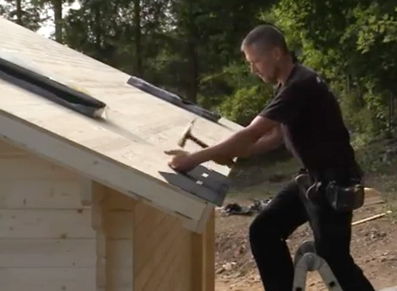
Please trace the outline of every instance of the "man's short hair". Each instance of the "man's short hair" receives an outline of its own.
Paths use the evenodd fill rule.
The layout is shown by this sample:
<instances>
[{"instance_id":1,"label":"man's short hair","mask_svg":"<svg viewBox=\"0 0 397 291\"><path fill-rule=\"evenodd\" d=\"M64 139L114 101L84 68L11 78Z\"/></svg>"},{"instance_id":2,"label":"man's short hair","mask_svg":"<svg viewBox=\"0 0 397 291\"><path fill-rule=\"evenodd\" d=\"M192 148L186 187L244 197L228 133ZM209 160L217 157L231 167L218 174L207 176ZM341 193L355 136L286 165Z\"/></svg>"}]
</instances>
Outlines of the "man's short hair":
<instances>
[{"instance_id":1,"label":"man's short hair","mask_svg":"<svg viewBox=\"0 0 397 291\"><path fill-rule=\"evenodd\" d=\"M274 26L267 24L258 26L250 31L243 41L241 47L242 51L245 47L254 45L262 49L271 49L276 47L280 48L283 52L287 53L288 49L285 38L282 32Z\"/></svg>"}]
</instances>

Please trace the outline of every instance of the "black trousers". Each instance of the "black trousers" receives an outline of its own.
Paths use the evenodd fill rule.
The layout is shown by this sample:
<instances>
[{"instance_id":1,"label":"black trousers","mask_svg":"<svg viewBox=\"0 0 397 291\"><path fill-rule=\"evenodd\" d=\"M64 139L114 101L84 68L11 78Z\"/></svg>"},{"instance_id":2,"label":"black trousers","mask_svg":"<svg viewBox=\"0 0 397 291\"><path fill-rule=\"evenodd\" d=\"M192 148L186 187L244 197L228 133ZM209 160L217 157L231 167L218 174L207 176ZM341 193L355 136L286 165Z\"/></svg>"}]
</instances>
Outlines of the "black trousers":
<instances>
[{"instance_id":1,"label":"black trousers","mask_svg":"<svg viewBox=\"0 0 397 291\"><path fill-rule=\"evenodd\" d=\"M249 235L252 252L258 268L264 287L266 291L291 291L293 286L293 262L287 245L285 241L298 227L308 221L313 232L316 250L319 255L326 260L344 291L371 291L375 290L364 276L362 271L355 263L350 254L352 212L343 212L335 211L322 196L314 203L301 199L297 185L293 181L279 193L261 213L255 218L250 227Z\"/></svg>"}]
</instances>

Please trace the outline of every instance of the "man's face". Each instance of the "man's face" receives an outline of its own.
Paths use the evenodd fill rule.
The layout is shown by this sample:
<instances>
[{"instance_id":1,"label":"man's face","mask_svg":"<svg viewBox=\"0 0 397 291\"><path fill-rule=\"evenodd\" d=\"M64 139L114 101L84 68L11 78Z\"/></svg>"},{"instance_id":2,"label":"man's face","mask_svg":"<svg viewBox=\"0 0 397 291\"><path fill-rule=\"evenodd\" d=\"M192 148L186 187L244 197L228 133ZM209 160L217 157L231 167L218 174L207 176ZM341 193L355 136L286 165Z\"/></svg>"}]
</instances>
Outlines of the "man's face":
<instances>
[{"instance_id":1,"label":"man's face","mask_svg":"<svg viewBox=\"0 0 397 291\"><path fill-rule=\"evenodd\" d=\"M264 82L269 83L276 83L277 81L278 63L279 57L277 53L276 49L261 49L254 45L244 47L244 52L246 59L250 65L251 72L259 76Z\"/></svg>"}]
</instances>

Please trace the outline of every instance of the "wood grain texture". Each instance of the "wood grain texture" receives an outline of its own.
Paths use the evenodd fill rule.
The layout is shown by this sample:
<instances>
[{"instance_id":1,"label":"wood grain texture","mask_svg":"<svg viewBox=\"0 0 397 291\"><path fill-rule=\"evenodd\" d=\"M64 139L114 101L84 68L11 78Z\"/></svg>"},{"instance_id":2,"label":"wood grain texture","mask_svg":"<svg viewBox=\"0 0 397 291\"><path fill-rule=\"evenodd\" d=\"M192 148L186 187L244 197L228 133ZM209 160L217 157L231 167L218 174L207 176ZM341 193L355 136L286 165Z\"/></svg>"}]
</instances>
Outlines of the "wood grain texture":
<instances>
[{"instance_id":1,"label":"wood grain texture","mask_svg":"<svg viewBox=\"0 0 397 291\"><path fill-rule=\"evenodd\" d=\"M181 290L190 291L191 277L192 268L191 267L191 232L185 229L180 221L169 215L164 215L157 209L143 207L146 211L135 211L134 216L139 222L134 225L134 233L135 237L133 250L134 250L133 266L134 276L134 290L139 291ZM134 209L138 210L141 207L139 202Z\"/></svg>"},{"instance_id":2,"label":"wood grain texture","mask_svg":"<svg viewBox=\"0 0 397 291\"><path fill-rule=\"evenodd\" d=\"M81 180L47 179L35 179L22 178L20 179L12 179L8 180L0 179L0 209L13 209L17 210L28 209L54 209L52 210L61 209L88 209L82 205L80 192L83 191ZM26 173L22 168L19 173ZM33 169L35 164L31 164Z\"/></svg>"},{"instance_id":3,"label":"wood grain texture","mask_svg":"<svg viewBox=\"0 0 397 291\"><path fill-rule=\"evenodd\" d=\"M208 216L208 223L204 227L202 234L194 233L192 235L191 261L192 275L192 291L215 291L215 214L214 209L210 209Z\"/></svg>"},{"instance_id":4,"label":"wood grain texture","mask_svg":"<svg viewBox=\"0 0 397 291\"><path fill-rule=\"evenodd\" d=\"M94 239L49 239L40 238L36 239L0 239L0 268L95 268L95 247L96 243Z\"/></svg>"},{"instance_id":5,"label":"wood grain texture","mask_svg":"<svg viewBox=\"0 0 397 291\"><path fill-rule=\"evenodd\" d=\"M12 239L19 238L23 239L30 238L38 238L59 239L74 238L81 239L94 238L94 232L90 224L91 212L88 210L42 210L16 210L0 209L0 217L2 222L0 225L0 239Z\"/></svg>"},{"instance_id":6,"label":"wood grain texture","mask_svg":"<svg viewBox=\"0 0 397 291\"><path fill-rule=\"evenodd\" d=\"M2 136L14 141L19 146L23 148L47 159L58 162L66 167L84 175L90 175L86 178L92 178L121 191L125 194L131 197L141 197L154 204L175 215L179 215L184 219L198 220L204 208L204 202L195 196L182 191L175 187L155 180L153 176L140 172L132 167L134 160L131 163L129 167L121 164L109 159L110 153L106 156L74 145L53 135L44 132L37 128L33 129L29 124L18 121L10 116L6 117L0 114L0 131ZM142 166L139 162L140 158L136 155L130 153L128 157L136 157L136 164ZM140 149L136 144L129 147L132 152ZM169 168L164 164L158 163L159 168ZM160 176L158 170L152 174ZM122 157L121 153L115 153L116 156ZM145 165L149 165L147 159L145 159ZM154 170L154 164L149 166ZM141 192L141 196L135 194Z\"/></svg>"},{"instance_id":7,"label":"wood grain texture","mask_svg":"<svg viewBox=\"0 0 397 291\"><path fill-rule=\"evenodd\" d=\"M0 142L0 282L0 289L9 291L68 290L95 290L97 261L96 247L97 243L94 231L91 224L91 209L83 206L81 201L82 179L77 174L4 143Z\"/></svg>"},{"instance_id":8,"label":"wood grain texture","mask_svg":"<svg viewBox=\"0 0 397 291\"><path fill-rule=\"evenodd\" d=\"M173 172L167 165L168 157L162 153L164 149L174 148L187 124L196 116L191 113L141 91L127 84L128 75L113 68L10 22L0 18L0 34L4 40L0 45L0 52L6 52L28 63L39 70L66 82L76 84L109 106L107 121L103 123L94 121L23 90L0 81L3 96L7 96L0 106L0 113L15 117L14 123L5 125L0 129L6 138L17 139L19 145L31 151L44 156L74 171L85 173L107 185L117 189L128 195L137 195L170 212L196 220L203 209L196 201L208 199L208 195L217 195L215 191L195 183ZM213 144L231 135L239 126L223 119L219 125L202 118L198 119L192 132L209 144ZM106 168L118 169L117 177L128 177L136 186L120 185L121 181L115 177L103 178L108 173L103 169L99 170L95 163L102 164L105 160ZM48 147L44 153L40 143L30 141L38 135L39 128L43 134L53 137L51 145L57 155L50 153ZM4 128L25 120L23 136L30 133L29 141L7 132ZM113 125L128 131L153 145L149 146L120 135ZM208 167L227 176L230 169L211 163L205 163ZM194 150L198 148L195 144L187 143L187 150ZM73 152L66 146L78 147L81 153ZM82 158L88 150L92 159ZM177 179L166 179L171 175L177 175ZM205 197L195 201L191 196Z\"/></svg>"},{"instance_id":9,"label":"wood grain texture","mask_svg":"<svg viewBox=\"0 0 397 291\"><path fill-rule=\"evenodd\" d=\"M172 105L126 84L129 76L124 73L73 50L40 36L13 23L0 19L0 27L5 40L0 46L3 51L29 63L40 71L51 74L66 82L71 82L85 89L96 98L108 104L111 110L110 117L112 112L122 114L115 116L117 124L124 125L143 138L154 144L161 144L174 147L186 125L196 116L189 112ZM233 131L242 127L225 119L221 120L222 127L205 119L199 118L192 132L210 144L226 137Z\"/></svg>"},{"instance_id":10,"label":"wood grain texture","mask_svg":"<svg viewBox=\"0 0 397 291\"><path fill-rule=\"evenodd\" d=\"M91 268L0 268L0 289L10 291L21 291L19 290L31 291L77 290L94 291L96 290L95 283L95 269Z\"/></svg>"},{"instance_id":11,"label":"wood grain texture","mask_svg":"<svg viewBox=\"0 0 397 291\"><path fill-rule=\"evenodd\" d=\"M215 209L212 209L208 222L206 226L205 237L205 249L204 247L205 257L204 273L205 279L205 291L215 291L215 254L216 250L215 243L216 236L215 229Z\"/></svg>"},{"instance_id":12,"label":"wood grain texture","mask_svg":"<svg viewBox=\"0 0 397 291\"><path fill-rule=\"evenodd\" d=\"M133 226L134 222L134 212L133 210L136 203L133 199L129 198L128 199L122 194L108 188L107 189L107 197L102 201L104 225L104 229L106 234L106 290L124 290L126 287L133 291L133 240L134 230ZM121 208L120 204L125 204L125 207Z\"/></svg>"},{"instance_id":13,"label":"wood grain texture","mask_svg":"<svg viewBox=\"0 0 397 291\"><path fill-rule=\"evenodd\" d=\"M103 290L107 290L108 283L109 279L108 262L108 240L105 221L106 217L106 206L105 201L109 197L108 193L107 188L103 185L92 180L91 187L91 200L92 204L91 223L92 227L95 232L95 243L96 241L95 250L96 257L95 276L95 283L97 291Z\"/></svg>"},{"instance_id":14,"label":"wood grain texture","mask_svg":"<svg viewBox=\"0 0 397 291\"><path fill-rule=\"evenodd\" d=\"M0 48L27 59L40 69L87 88L96 97L111 106L108 117L113 124L96 122L9 84L0 81L4 101L0 106L0 131L2 138L23 150L8 151L0 161L0 181L7 190L0 195L0 246L4 247L2 255L5 260L15 254L13 262L0 270L0 290L48 291L53 290L138 290L143 291L192 290L192 233L183 227L187 221L194 222L191 229L199 229L198 224L205 225L203 218L207 216L209 195L216 194L190 180L180 175L176 184L169 179L175 173L166 165L168 157L163 154L163 149L173 147L187 124L193 117L191 113L165 103L125 84L128 76L120 72L9 22L0 18L0 28L7 41L0 44ZM233 131L200 118L193 132L207 143L212 144L230 135ZM154 145L149 146L119 134L113 125L121 126ZM78 176L97 181L88 188L96 194L91 197L85 192L81 195ZM214 170L227 176L229 169L207 163ZM82 201L93 206L75 208ZM188 142L188 149L194 150L198 147ZM83 242L78 250L76 241ZM82 250L87 255L83 259ZM27 184L17 185L18 181Z\"/></svg>"}]
</instances>

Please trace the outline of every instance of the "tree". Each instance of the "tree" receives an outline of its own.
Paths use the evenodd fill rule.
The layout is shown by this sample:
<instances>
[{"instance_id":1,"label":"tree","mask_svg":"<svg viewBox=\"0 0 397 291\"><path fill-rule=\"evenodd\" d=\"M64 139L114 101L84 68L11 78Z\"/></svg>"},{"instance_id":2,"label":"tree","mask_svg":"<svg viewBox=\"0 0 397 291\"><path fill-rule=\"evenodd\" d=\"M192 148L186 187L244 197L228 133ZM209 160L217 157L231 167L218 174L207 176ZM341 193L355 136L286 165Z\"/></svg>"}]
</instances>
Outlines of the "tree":
<instances>
[{"instance_id":1,"label":"tree","mask_svg":"<svg viewBox=\"0 0 397 291\"><path fill-rule=\"evenodd\" d=\"M393 57L396 52L395 45L396 39L395 35L396 25L395 4L391 1L379 3L367 0L339 0L331 1L309 0L296 1L288 0L281 0L279 4L274 7L270 14L276 19L276 23L286 31L289 41L301 49L303 61L321 72L332 85L340 98L342 105L346 106L344 112L347 118L355 121L355 129L377 131L386 127L390 95L395 95L396 90L395 79L397 72L396 62ZM363 110L367 112L358 125L356 113ZM269 13L262 17L268 17Z\"/></svg>"},{"instance_id":2,"label":"tree","mask_svg":"<svg viewBox=\"0 0 397 291\"><path fill-rule=\"evenodd\" d=\"M0 11L0 15L18 24L34 31L37 31L40 27L42 22L45 21L45 17L42 16L42 9L36 5L35 1L10 0L4 0L4 4L1 7Z\"/></svg>"}]
</instances>

